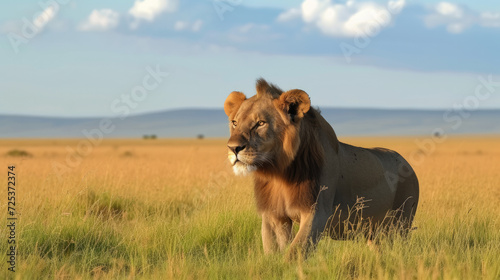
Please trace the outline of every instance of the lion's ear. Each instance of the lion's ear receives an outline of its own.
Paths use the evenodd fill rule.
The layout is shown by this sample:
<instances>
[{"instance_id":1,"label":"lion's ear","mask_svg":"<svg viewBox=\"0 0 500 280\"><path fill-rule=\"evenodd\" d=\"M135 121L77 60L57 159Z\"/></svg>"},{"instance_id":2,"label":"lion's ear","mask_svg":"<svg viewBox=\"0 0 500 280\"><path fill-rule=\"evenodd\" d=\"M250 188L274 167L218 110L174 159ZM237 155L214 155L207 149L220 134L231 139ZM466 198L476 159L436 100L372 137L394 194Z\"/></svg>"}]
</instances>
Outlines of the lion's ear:
<instances>
[{"instance_id":1,"label":"lion's ear","mask_svg":"<svg viewBox=\"0 0 500 280\"><path fill-rule=\"evenodd\" d=\"M224 110L227 116L229 117L241 104L245 99L246 101L246 97L243 93L236 91L234 91L229 94L224 104Z\"/></svg>"},{"instance_id":2,"label":"lion's ear","mask_svg":"<svg viewBox=\"0 0 500 280\"><path fill-rule=\"evenodd\" d=\"M308 112L310 108L310 99L307 93L301 90L297 89L293 89L283 93L279 99L279 105L284 112L288 114L292 122L296 122L302 118L304 114Z\"/></svg>"}]
</instances>

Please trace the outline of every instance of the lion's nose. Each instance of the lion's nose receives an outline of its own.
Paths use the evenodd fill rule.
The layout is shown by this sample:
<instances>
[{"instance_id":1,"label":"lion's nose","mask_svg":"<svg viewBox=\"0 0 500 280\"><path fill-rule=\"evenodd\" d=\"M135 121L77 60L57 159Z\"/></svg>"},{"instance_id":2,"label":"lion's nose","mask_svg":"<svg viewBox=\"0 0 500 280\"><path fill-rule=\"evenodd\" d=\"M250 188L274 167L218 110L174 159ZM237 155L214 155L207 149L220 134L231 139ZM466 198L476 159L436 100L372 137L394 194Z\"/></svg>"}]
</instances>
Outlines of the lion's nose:
<instances>
[{"instance_id":1,"label":"lion's nose","mask_svg":"<svg viewBox=\"0 0 500 280\"><path fill-rule=\"evenodd\" d=\"M235 153L236 156L240 151L241 151L245 149L246 148L245 144L244 146L236 146L228 145L228 148Z\"/></svg>"}]
</instances>

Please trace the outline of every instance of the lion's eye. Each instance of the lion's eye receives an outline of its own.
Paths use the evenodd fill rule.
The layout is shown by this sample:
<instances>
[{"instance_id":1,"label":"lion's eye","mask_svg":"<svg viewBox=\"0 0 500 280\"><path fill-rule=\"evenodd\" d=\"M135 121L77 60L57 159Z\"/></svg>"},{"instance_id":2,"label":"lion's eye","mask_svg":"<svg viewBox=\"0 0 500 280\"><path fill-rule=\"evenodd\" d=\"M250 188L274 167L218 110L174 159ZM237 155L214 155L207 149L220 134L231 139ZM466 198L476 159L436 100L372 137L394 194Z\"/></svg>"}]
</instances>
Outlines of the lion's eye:
<instances>
[{"instance_id":1,"label":"lion's eye","mask_svg":"<svg viewBox=\"0 0 500 280\"><path fill-rule=\"evenodd\" d=\"M259 121L258 124L258 126L263 126L267 123L264 121Z\"/></svg>"},{"instance_id":2,"label":"lion's eye","mask_svg":"<svg viewBox=\"0 0 500 280\"><path fill-rule=\"evenodd\" d=\"M233 120L232 123L232 124L235 128L237 125L237 121Z\"/></svg>"}]
</instances>

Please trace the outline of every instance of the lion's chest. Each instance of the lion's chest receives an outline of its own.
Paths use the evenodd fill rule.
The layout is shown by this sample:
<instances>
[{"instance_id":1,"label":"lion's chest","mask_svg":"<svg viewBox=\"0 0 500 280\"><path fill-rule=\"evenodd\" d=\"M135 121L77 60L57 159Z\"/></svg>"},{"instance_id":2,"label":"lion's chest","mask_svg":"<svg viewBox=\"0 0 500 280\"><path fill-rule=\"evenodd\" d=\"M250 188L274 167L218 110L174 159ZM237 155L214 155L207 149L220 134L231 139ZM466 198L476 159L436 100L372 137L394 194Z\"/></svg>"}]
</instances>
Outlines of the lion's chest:
<instances>
[{"instance_id":1,"label":"lion's chest","mask_svg":"<svg viewBox=\"0 0 500 280\"><path fill-rule=\"evenodd\" d=\"M270 181L265 184L255 186L255 193L259 212L271 214L276 217L286 217L298 222L301 212L308 209L307 205L308 203L304 203L304 196L301 195L299 187L286 184L280 181Z\"/></svg>"}]
</instances>

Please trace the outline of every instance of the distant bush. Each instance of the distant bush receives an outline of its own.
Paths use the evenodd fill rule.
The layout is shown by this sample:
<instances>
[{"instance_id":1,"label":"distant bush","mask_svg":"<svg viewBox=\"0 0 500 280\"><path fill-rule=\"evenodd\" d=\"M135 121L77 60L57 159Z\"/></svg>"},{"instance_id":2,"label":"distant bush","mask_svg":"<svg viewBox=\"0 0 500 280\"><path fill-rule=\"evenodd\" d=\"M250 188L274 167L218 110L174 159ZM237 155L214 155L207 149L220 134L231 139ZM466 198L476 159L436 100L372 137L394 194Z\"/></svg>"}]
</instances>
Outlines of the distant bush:
<instances>
[{"instance_id":1,"label":"distant bush","mask_svg":"<svg viewBox=\"0 0 500 280\"><path fill-rule=\"evenodd\" d=\"M143 135L143 139L148 140L146 139L150 139L152 140L157 139L157 135L153 134L149 135Z\"/></svg>"},{"instance_id":2,"label":"distant bush","mask_svg":"<svg viewBox=\"0 0 500 280\"><path fill-rule=\"evenodd\" d=\"M6 153L7 156L18 157L32 157L32 154L28 153L27 151L14 149L15 150L11 150Z\"/></svg>"},{"instance_id":3,"label":"distant bush","mask_svg":"<svg viewBox=\"0 0 500 280\"><path fill-rule=\"evenodd\" d=\"M126 157L132 157L135 155L130 151L125 151L125 152L121 154L121 156Z\"/></svg>"},{"instance_id":4,"label":"distant bush","mask_svg":"<svg viewBox=\"0 0 500 280\"><path fill-rule=\"evenodd\" d=\"M154 139L152 140L157 139L157 137L154 133L153 135L150 135L150 139Z\"/></svg>"},{"instance_id":5,"label":"distant bush","mask_svg":"<svg viewBox=\"0 0 500 280\"><path fill-rule=\"evenodd\" d=\"M201 140L204 139L204 135L202 134L198 134L197 137L197 139Z\"/></svg>"}]
</instances>

